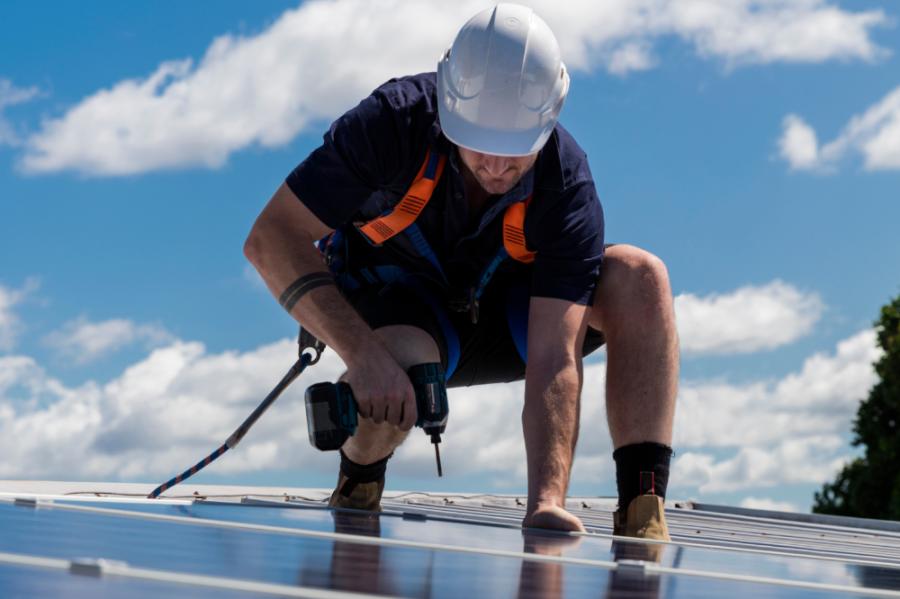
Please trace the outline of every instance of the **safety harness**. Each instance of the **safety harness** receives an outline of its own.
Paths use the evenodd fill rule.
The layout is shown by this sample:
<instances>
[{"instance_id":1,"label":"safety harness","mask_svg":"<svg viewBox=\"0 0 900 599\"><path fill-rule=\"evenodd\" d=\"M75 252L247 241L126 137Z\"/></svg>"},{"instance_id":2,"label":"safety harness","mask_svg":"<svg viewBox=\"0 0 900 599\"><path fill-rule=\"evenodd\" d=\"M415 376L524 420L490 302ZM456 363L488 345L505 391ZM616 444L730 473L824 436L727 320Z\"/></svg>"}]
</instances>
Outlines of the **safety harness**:
<instances>
[{"instance_id":1,"label":"safety harness","mask_svg":"<svg viewBox=\"0 0 900 599\"><path fill-rule=\"evenodd\" d=\"M443 172L447 157L429 149L422 165L409 189L399 203L386 213L364 224L357 225L357 229L374 245L378 246L411 227L428 204ZM527 249L524 231L524 222L526 211L532 197L530 194L525 200L514 203L507 207L503 219L503 248L508 256L521 263L530 263L534 261L535 253Z\"/></svg>"},{"instance_id":2,"label":"safety harness","mask_svg":"<svg viewBox=\"0 0 900 599\"><path fill-rule=\"evenodd\" d=\"M394 206L378 217L365 223L354 223L355 228L371 244L377 247L403 233L418 253L429 261L444 283L448 282L440 262L421 231L416 222L430 200L443 172L447 159L445 154L429 149L415 178L403 198ZM508 257L526 265L534 261L536 253L527 248L524 230L524 224L527 208L533 198L530 193L525 199L513 203L506 207L503 217L502 230L502 246L489 262L465 297L451 298L446 304L455 311L468 312L473 323L478 322L479 300L500 264ZM397 267L375 267L377 278L386 279L379 270L395 270ZM371 274L364 269L359 273L366 278ZM328 246L333 239L328 239L324 245Z\"/></svg>"}]
</instances>

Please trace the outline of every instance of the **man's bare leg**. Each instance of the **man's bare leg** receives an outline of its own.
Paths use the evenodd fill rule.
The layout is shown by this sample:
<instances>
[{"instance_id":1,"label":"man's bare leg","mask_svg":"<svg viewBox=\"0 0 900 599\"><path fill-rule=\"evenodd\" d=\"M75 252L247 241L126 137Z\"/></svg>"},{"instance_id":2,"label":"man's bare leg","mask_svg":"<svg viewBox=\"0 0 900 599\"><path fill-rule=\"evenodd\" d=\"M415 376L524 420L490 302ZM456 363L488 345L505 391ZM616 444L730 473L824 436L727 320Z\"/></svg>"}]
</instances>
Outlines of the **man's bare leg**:
<instances>
[{"instance_id":1,"label":"man's bare leg","mask_svg":"<svg viewBox=\"0 0 900 599\"><path fill-rule=\"evenodd\" d=\"M606 402L608 422L614 448L647 441L671 445L679 366L679 350L672 294L665 265L655 256L634 246L614 245L608 247L589 324L605 334L607 350Z\"/></svg>"},{"instance_id":2,"label":"man's bare leg","mask_svg":"<svg viewBox=\"0 0 900 599\"><path fill-rule=\"evenodd\" d=\"M608 248L589 324L605 333L607 347L607 378L606 401L608 422L615 452L619 509L614 517L614 534L662 540L669 539L662 500L665 496L668 479L679 365L678 341L671 289L665 265L653 255L634 246L616 245Z\"/></svg>"},{"instance_id":3,"label":"man's bare leg","mask_svg":"<svg viewBox=\"0 0 900 599\"><path fill-rule=\"evenodd\" d=\"M345 442L342 449L346 456L358 464L371 464L386 457L400 445L408 434L397 427L387 423L375 424L370 418L360 418L356 434ZM380 328L375 331L393 357L405 371L416 364L440 362L440 354L437 345L430 335L420 328L404 325L393 325Z\"/></svg>"}]
</instances>

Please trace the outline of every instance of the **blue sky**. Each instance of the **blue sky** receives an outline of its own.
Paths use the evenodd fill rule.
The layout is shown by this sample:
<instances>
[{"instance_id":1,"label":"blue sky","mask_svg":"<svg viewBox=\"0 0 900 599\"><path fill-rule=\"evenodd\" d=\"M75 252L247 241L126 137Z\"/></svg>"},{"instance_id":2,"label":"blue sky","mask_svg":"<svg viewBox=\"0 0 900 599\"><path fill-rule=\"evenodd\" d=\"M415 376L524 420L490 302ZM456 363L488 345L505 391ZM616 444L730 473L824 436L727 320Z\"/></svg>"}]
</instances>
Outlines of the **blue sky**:
<instances>
[{"instance_id":1,"label":"blue sky","mask_svg":"<svg viewBox=\"0 0 900 599\"><path fill-rule=\"evenodd\" d=\"M215 10L193 3L54 5L19 2L5 5L0 23L0 440L0 477L156 481L188 465L220 443L291 364L294 326L246 266L240 246L256 215L286 174L315 147L329 122L389 76L428 70L461 23L486 3L373 3L341 0L308 4L220 2ZM644 246L666 260L673 283L684 355L672 494L720 502L808 508L812 493L855 451L848 445L851 416L874 380L869 364L877 356L870 327L881 305L900 291L900 41L897 9L890 3L811 0L744 1L710 6L694 0L654 0L643 3L532 3L556 32L574 80L562 120L587 151L605 209L608 240ZM512 492L524 489L520 420L521 385L454 391L445 453L448 477L437 481L426 440L413 435L392 464L391 487ZM338 374L335 356L296 385L241 446L202 476L207 482L331 485L337 461L307 448L301 398L304 385ZM602 405L603 355L588 367L581 441L571 488L577 494L612 494L614 481Z\"/></svg>"}]
</instances>

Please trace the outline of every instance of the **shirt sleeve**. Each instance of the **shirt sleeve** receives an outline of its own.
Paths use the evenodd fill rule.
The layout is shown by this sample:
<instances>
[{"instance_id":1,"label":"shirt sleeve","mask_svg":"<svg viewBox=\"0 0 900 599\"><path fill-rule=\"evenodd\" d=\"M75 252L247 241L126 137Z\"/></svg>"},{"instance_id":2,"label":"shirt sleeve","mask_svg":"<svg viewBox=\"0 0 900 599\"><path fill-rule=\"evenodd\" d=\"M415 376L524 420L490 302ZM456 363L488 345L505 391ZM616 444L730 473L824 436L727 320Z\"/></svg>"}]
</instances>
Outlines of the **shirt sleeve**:
<instances>
[{"instance_id":1,"label":"shirt sleeve","mask_svg":"<svg viewBox=\"0 0 900 599\"><path fill-rule=\"evenodd\" d=\"M398 175L405 161L403 152L408 143L398 129L404 118L394 110L384 96L376 91L334 122L324 136L322 145L316 149L287 176L286 183L299 199L327 226L334 228L352 220L376 191L390 184Z\"/></svg>"},{"instance_id":2,"label":"shirt sleeve","mask_svg":"<svg viewBox=\"0 0 900 599\"><path fill-rule=\"evenodd\" d=\"M534 227L534 249L537 253L534 264L531 295L562 299L583 305L591 305L604 254L604 223L602 207L593 183L586 181L564 192L557 202L553 202L546 210L535 211L534 215L528 213L528 218L537 217L539 225Z\"/></svg>"}]
</instances>

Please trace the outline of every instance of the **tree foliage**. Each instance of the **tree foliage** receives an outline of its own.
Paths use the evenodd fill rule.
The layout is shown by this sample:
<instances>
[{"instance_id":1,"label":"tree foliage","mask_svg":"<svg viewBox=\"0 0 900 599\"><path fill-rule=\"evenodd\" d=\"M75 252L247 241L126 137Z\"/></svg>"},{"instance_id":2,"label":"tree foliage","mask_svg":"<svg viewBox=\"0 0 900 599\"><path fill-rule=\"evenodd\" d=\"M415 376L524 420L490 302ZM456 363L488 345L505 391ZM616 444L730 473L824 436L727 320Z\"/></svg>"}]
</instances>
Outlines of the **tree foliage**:
<instances>
[{"instance_id":1,"label":"tree foliage","mask_svg":"<svg viewBox=\"0 0 900 599\"><path fill-rule=\"evenodd\" d=\"M880 380L871 390L867 399L861 402L854 423L854 445L865 447L864 455L845 466L833 483L826 483L820 492L816 492L813 511L820 513L884 519L900 520L900 295L882 308L880 318L876 323L878 342L884 353L874 366Z\"/></svg>"}]
</instances>

